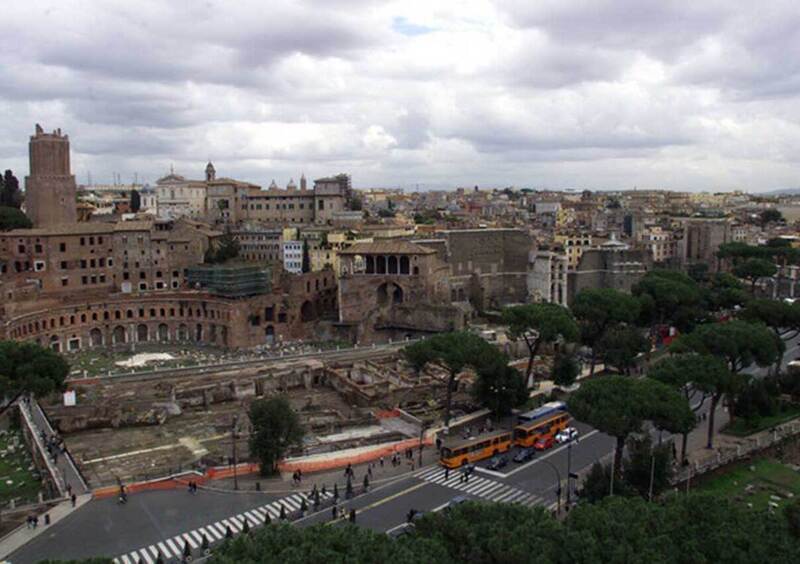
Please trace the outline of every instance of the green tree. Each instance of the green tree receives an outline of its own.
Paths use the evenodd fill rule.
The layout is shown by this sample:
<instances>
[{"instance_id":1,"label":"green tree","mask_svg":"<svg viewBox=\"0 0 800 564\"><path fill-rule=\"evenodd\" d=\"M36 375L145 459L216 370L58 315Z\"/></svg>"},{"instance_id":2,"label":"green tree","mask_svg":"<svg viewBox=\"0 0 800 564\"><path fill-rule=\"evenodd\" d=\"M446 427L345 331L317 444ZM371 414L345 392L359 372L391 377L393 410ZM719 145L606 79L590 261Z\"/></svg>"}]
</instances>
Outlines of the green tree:
<instances>
[{"instance_id":1,"label":"green tree","mask_svg":"<svg viewBox=\"0 0 800 564\"><path fill-rule=\"evenodd\" d=\"M590 469L589 473L585 476L578 494L580 500L589 503L596 503L610 494L612 470L610 464L603 464L600 462L595 462ZM620 490L625 490L624 483L618 483L615 487L615 494L620 495L624 493Z\"/></svg>"},{"instance_id":2,"label":"green tree","mask_svg":"<svg viewBox=\"0 0 800 564\"><path fill-rule=\"evenodd\" d=\"M785 342L800 334L800 303L788 304L782 300L760 299L754 299L748 303L744 310L740 314L740 318L747 321L763 323L772 330L776 338ZM780 369L782 363L785 347L779 347L779 353L776 362L776 374Z\"/></svg>"},{"instance_id":3,"label":"green tree","mask_svg":"<svg viewBox=\"0 0 800 564\"><path fill-rule=\"evenodd\" d=\"M510 336L514 339L523 339L527 346L529 353L529 357L525 375L526 384L530 381L535 357L543 344L552 344L559 340L574 342L579 338L579 330L574 318L568 309L557 304L547 303L513 306L505 308L502 313L503 322L508 326Z\"/></svg>"},{"instance_id":4,"label":"green tree","mask_svg":"<svg viewBox=\"0 0 800 564\"><path fill-rule=\"evenodd\" d=\"M448 380L446 384L445 425L449 425L452 397L458 375L468 367L472 367L478 372L485 366L492 366L502 356L498 349L473 333L463 331L438 334L403 348L404 357L418 373L427 363L435 362L444 366L448 371Z\"/></svg>"},{"instance_id":5,"label":"green tree","mask_svg":"<svg viewBox=\"0 0 800 564\"><path fill-rule=\"evenodd\" d=\"M524 380L518 370L508 365L506 356L502 355L494 362L486 364L478 369L478 377L472 391L476 400L498 416L507 416L513 408L524 404L528 398L528 394Z\"/></svg>"},{"instance_id":6,"label":"green tree","mask_svg":"<svg viewBox=\"0 0 800 564\"><path fill-rule=\"evenodd\" d=\"M9 400L0 413L4 412L16 399L25 394L31 394L37 397L44 397L54 392L63 391L65 380L69 372L69 366L62 356L54 351L30 342L0 341L0 397Z\"/></svg>"},{"instance_id":7,"label":"green tree","mask_svg":"<svg viewBox=\"0 0 800 564\"><path fill-rule=\"evenodd\" d=\"M623 473L623 479L625 483L642 497L646 499L650 499L651 487L653 499L672 486L670 481L673 474L671 449L668 444L654 446L649 435L645 435L641 438L631 437L628 441L628 454Z\"/></svg>"},{"instance_id":8,"label":"green tree","mask_svg":"<svg viewBox=\"0 0 800 564\"><path fill-rule=\"evenodd\" d=\"M136 189L132 189L130 195L130 208L132 213L137 213L141 208L141 197L139 193Z\"/></svg>"},{"instance_id":9,"label":"green tree","mask_svg":"<svg viewBox=\"0 0 800 564\"><path fill-rule=\"evenodd\" d=\"M758 258L750 258L738 264L734 267L733 272L737 277L742 278L749 281L751 294L755 295L756 284L760 279L774 276L777 272L777 268L775 264L769 260Z\"/></svg>"},{"instance_id":10,"label":"green tree","mask_svg":"<svg viewBox=\"0 0 800 564\"><path fill-rule=\"evenodd\" d=\"M709 416L709 426L708 449L713 447L714 420L717 404L723 397L727 397L729 405L733 394L744 385L745 379L741 371L754 364L763 367L771 365L778 358L779 348L775 337L765 325L738 320L725 323L713 323L700 325L691 333L680 336L671 346L670 350L675 353L694 352L703 355L710 355L726 362L730 377L720 375L720 379L716 381L711 397Z\"/></svg>"},{"instance_id":11,"label":"green tree","mask_svg":"<svg viewBox=\"0 0 800 564\"><path fill-rule=\"evenodd\" d=\"M32 223L28 217L20 210L14 207L8 207L0 206L0 231L6 231L16 229L28 229L32 227Z\"/></svg>"},{"instance_id":12,"label":"green tree","mask_svg":"<svg viewBox=\"0 0 800 564\"><path fill-rule=\"evenodd\" d=\"M746 291L739 280L734 276L728 273L717 273L711 280L710 284L705 293L705 301L709 310L714 311L730 310L738 306L743 306L751 299L751 295Z\"/></svg>"},{"instance_id":13,"label":"green tree","mask_svg":"<svg viewBox=\"0 0 800 564\"><path fill-rule=\"evenodd\" d=\"M800 540L800 499L796 499L784 508L784 513L786 517L791 534L796 538Z\"/></svg>"},{"instance_id":14,"label":"green tree","mask_svg":"<svg viewBox=\"0 0 800 564\"><path fill-rule=\"evenodd\" d=\"M240 247L239 243L230 231L227 231L214 242L210 242L209 247L205 253L204 262L211 264L223 263L229 260L236 259L239 255Z\"/></svg>"},{"instance_id":15,"label":"green tree","mask_svg":"<svg viewBox=\"0 0 800 564\"><path fill-rule=\"evenodd\" d=\"M19 209L21 206L23 198L19 188L19 182L11 170L6 170L0 184L0 207L7 207Z\"/></svg>"},{"instance_id":16,"label":"green tree","mask_svg":"<svg viewBox=\"0 0 800 564\"><path fill-rule=\"evenodd\" d=\"M307 240L303 240L302 259L302 272L305 273L311 272L310 255L309 245Z\"/></svg>"},{"instance_id":17,"label":"green tree","mask_svg":"<svg viewBox=\"0 0 800 564\"><path fill-rule=\"evenodd\" d=\"M260 528L247 535L228 541L212 554L209 564L306 564L310 562L333 564L369 564L387 562L402 564L416 564L420 562L450 562L444 548L436 542L421 538L410 542L404 539L394 541L386 535L366 528L350 526L334 527L320 525L304 528L278 524Z\"/></svg>"},{"instance_id":18,"label":"green tree","mask_svg":"<svg viewBox=\"0 0 800 564\"><path fill-rule=\"evenodd\" d=\"M571 308L573 314L579 325L582 344L591 348L592 352L590 367L590 375L594 375L597 353L596 347L605 336L608 330L620 324L632 324L638 319L640 311L640 302L634 297L629 294L610 288L602 289L587 289L578 293Z\"/></svg>"},{"instance_id":19,"label":"green tree","mask_svg":"<svg viewBox=\"0 0 800 564\"><path fill-rule=\"evenodd\" d=\"M284 397L274 397L267 399L260 399L253 402L250 407L249 416L252 426L252 430L249 442L250 452L258 458L261 464L261 474L270 475L274 473L278 462L290 448L301 445L304 434L303 427L297 414Z\"/></svg>"},{"instance_id":20,"label":"green tree","mask_svg":"<svg viewBox=\"0 0 800 564\"><path fill-rule=\"evenodd\" d=\"M641 330L635 327L624 325L609 328L595 346L600 357L606 366L613 366L623 373L628 374L635 363L636 358L639 353L650 351L650 342L642 334Z\"/></svg>"},{"instance_id":21,"label":"green tree","mask_svg":"<svg viewBox=\"0 0 800 564\"><path fill-rule=\"evenodd\" d=\"M410 540L428 539L445 548L451 562L478 564L538 562L563 562L560 545L564 538L564 530L558 521L554 519L541 507L528 509L515 504L496 503L492 504L467 502L451 510L427 514L416 523L416 535Z\"/></svg>"},{"instance_id":22,"label":"green tree","mask_svg":"<svg viewBox=\"0 0 800 564\"><path fill-rule=\"evenodd\" d=\"M712 397L712 413L723 394L734 388L734 377L722 360L709 355L704 355L693 353L672 355L661 360L649 368L648 376L665 384L679 391L690 405L693 412L697 412L704 404L707 398ZM681 461L686 461L688 429L682 433ZM713 431L714 419L712 414L709 418L708 445L713 444Z\"/></svg>"},{"instance_id":23,"label":"green tree","mask_svg":"<svg viewBox=\"0 0 800 564\"><path fill-rule=\"evenodd\" d=\"M572 394L568 400L569 411L577 419L586 423L615 438L615 473L620 473L625 442L631 434L640 432L645 421L656 419L663 423L672 420L676 426L692 416L688 405L677 391L662 383L648 378L635 379L623 376L609 376L602 378L585 381L577 391Z\"/></svg>"},{"instance_id":24,"label":"green tree","mask_svg":"<svg viewBox=\"0 0 800 564\"><path fill-rule=\"evenodd\" d=\"M554 357L551 379L556 386L568 387L574 384L580 372L580 363L575 359L574 355L566 354L559 352Z\"/></svg>"},{"instance_id":25,"label":"green tree","mask_svg":"<svg viewBox=\"0 0 800 564\"><path fill-rule=\"evenodd\" d=\"M762 211L759 217L760 222L762 227L766 227L769 223L780 223L785 222L784 218L779 210L773 208L769 208Z\"/></svg>"},{"instance_id":26,"label":"green tree","mask_svg":"<svg viewBox=\"0 0 800 564\"><path fill-rule=\"evenodd\" d=\"M696 318L702 314L701 304L702 294L698 285L691 277L680 272L656 269L649 272L632 288L632 293L640 298L642 323L654 326L667 324L673 325L684 331L692 327Z\"/></svg>"},{"instance_id":27,"label":"green tree","mask_svg":"<svg viewBox=\"0 0 800 564\"><path fill-rule=\"evenodd\" d=\"M724 497L706 494L696 494L687 496L673 496L661 503L650 503L638 497L630 498L612 497L595 504L582 504L569 513L565 526L570 532L569 540L561 545L561 561L577 564L602 563L713 563L796 562L800 557L800 544L789 534L783 516L756 512Z\"/></svg>"}]
</instances>

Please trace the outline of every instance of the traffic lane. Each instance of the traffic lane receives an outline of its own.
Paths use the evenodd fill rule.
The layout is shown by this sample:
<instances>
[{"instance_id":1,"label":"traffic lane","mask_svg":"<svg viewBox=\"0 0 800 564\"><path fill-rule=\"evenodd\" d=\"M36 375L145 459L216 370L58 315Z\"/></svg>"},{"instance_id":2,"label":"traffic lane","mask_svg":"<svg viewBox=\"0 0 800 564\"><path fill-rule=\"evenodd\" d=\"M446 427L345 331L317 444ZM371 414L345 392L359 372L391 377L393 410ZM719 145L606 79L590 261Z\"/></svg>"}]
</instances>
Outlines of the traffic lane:
<instances>
[{"instance_id":1,"label":"traffic lane","mask_svg":"<svg viewBox=\"0 0 800 564\"><path fill-rule=\"evenodd\" d=\"M788 363L796 359L800 350L800 336L785 341L786 350L785 350L781 365L781 369L785 369L788 365ZM769 370L772 367L760 367L756 365L751 365L742 372L759 377L763 377L767 375Z\"/></svg>"},{"instance_id":2,"label":"traffic lane","mask_svg":"<svg viewBox=\"0 0 800 564\"><path fill-rule=\"evenodd\" d=\"M429 512L445 504L458 495L466 495L472 497L452 489L427 482L417 482L419 487L409 488L400 495L385 502L366 508L360 512L357 511L357 523L363 526L379 532L385 532L405 522L410 510Z\"/></svg>"},{"instance_id":3,"label":"traffic lane","mask_svg":"<svg viewBox=\"0 0 800 564\"><path fill-rule=\"evenodd\" d=\"M36 562L43 559L69 560L100 556L117 556L154 543L263 505L278 499L275 495L251 493L221 493L202 490L193 495L184 490L142 492L129 495L127 505L119 504L116 497L91 501L32 540L9 557L12 562Z\"/></svg>"},{"instance_id":4,"label":"traffic lane","mask_svg":"<svg viewBox=\"0 0 800 564\"><path fill-rule=\"evenodd\" d=\"M347 513L353 508L359 516L360 511L370 506L376 506L380 503L396 499L402 495L410 488L419 485L420 481L411 473L392 482L380 486L366 493L348 500L341 498L338 507L344 508ZM326 508L295 522L300 526L310 526L331 521L331 505ZM361 525L365 523L360 520Z\"/></svg>"},{"instance_id":5,"label":"traffic lane","mask_svg":"<svg viewBox=\"0 0 800 564\"><path fill-rule=\"evenodd\" d=\"M519 472L509 476L508 482L524 490L545 497L550 492L556 492L559 477L566 484L568 463L572 472L578 472L590 466L614 450L615 440L610 436L597 432L582 433L583 437L570 447L566 445L560 445L558 449L550 452L542 453L531 463ZM557 469L557 473L553 470L553 466Z\"/></svg>"},{"instance_id":6,"label":"traffic lane","mask_svg":"<svg viewBox=\"0 0 800 564\"><path fill-rule=\"evenodd\" d=\"M563 446L564 445L556 444L550 449L536 452L532 461L521 463L514 462L513 459L522 449L522 447L514 447L504 454L508 459L508 464L501 469L488 472L488 466L491 462L491 458L476 463L477 471L482 474L502 479L519 472L519 468L532 464L532 462ZM574 427L578 430L578 439L594 430L590 425L571 419L568 425Z\"/></svg>"}]
</instances>

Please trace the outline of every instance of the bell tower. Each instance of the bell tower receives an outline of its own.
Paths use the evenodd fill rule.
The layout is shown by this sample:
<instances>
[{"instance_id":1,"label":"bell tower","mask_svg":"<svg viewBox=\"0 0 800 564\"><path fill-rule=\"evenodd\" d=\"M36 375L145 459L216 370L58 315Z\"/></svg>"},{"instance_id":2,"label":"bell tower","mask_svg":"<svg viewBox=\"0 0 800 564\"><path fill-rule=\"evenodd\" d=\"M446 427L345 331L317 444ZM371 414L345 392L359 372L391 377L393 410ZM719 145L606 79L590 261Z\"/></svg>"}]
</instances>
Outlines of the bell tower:
<instances>
[{"instance_id":1,"label":"bell tower","mask_svg":"<svg viewBox=\"0 0 800 564\"><path fill-rule=\"evenodd\" d=\"M34 135L29 138L29 160L30 174L25 179L25 198L26 212L35 227L49 227L61 224L77 223L76 190L75 176L71 175L69 137L57 129L51 133L45 133L40 125L36 123Z\"/></svg>"}]
</instances>

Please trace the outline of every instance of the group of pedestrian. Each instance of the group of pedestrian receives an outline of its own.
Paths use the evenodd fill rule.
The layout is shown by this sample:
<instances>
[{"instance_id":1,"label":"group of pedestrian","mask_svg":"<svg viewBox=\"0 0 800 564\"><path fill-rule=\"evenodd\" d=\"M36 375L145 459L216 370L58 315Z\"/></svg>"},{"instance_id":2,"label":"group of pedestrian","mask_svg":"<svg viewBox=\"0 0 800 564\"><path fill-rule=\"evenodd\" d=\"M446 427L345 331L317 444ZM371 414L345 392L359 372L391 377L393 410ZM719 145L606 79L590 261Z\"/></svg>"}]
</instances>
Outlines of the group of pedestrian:
<instances>
[{"instance_id":1,"label":"group of pedestrian","mask_svg":"<svg viewBox=\"0 0 800 564\"><path fill-rule=\"evenodd\" d=\"M33 514L28 516L26 520L27 528L31 529L35 529L37 528L39 523L39 519L38 515Z\"/></svg>"},{"instance_id":2,"label":"group of pedestrian","mask_svg":"<svg viewBox=\"0 0 800 564\"><path fill-rule=\"evenodd\" d=\"M473 471L474 467L470 466L466 466L462 471L459 477L459 483L468 483L469 477ZM446 478L445 479L449 476L449 472L447 468L445 474Z\"/></svg>"},{"instance_id":3,"label":"group of pedestrian","mask_svg":"<svg viewBox=\"0 0 800 564\"><path fill-rule=\"evenodd\" d=\"M59 455L66 453L66 446L62 437L55 435L48 435L44 430L40 430L40 436L50 457L55 464L57 462Z\"/></svg>"},{"instance_id":4,"label":"group of pedestrian","mask_svg":"<svg viewBox=\"0 0 800 564\"><path fill-rule=\"evenodd\" d=\"M295 486L299 486L301 484L302 480L302 471L301 469L297 469L297 470L293 472L292 479L292 481Z\"/></svg>"},{"instance_id":5,"label":"group of pedestrian","mask_svg":"<svg viewBox=\"0 0 800 564\"><path fill-rule=\"evenodd\" d=\"M346 467L344 472L345 478L354 479L355 477L354 471L351 463L348 463L347 467Z\"/></svg>"},{"instance_id":6,"label":"group of pedestrian","mask_svg":"<svg viewBox=\"0 0 800 564\"><path fill-rule=\"evenodd\" d=\"M196 494L198 489L197 482L193 481L189 481L188 484L188 492L191 494Z\"/></svg>"}]
</instances>

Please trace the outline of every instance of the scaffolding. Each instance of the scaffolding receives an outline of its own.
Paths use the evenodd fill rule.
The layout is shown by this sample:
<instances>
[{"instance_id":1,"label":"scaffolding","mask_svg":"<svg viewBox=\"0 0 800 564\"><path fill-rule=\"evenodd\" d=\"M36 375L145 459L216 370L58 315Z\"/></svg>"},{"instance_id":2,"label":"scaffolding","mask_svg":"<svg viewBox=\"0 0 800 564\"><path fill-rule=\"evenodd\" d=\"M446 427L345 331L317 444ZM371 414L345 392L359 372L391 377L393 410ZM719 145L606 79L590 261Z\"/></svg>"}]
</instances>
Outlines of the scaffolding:
<instances>
[{"instance_id":1,"label":"scaffolding","mask_svg":"<svg viewBox=\"0 0 800 564\"><path fill-rule=\"evenodd\" d=\"M204 265L188 268L187 279L191 287L205 290L215 295L230 298L238 298L269 293L271 289L271 272L269 268L265 268L254 265L238 264L228 265L221 264L217 265Z\"/></svg>"}]
</instances>

